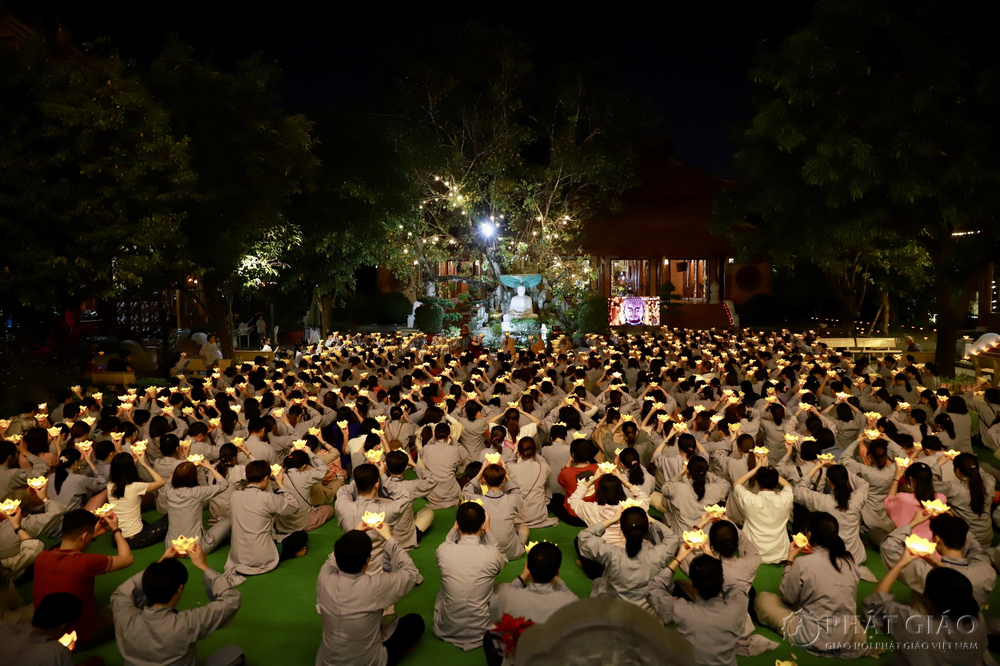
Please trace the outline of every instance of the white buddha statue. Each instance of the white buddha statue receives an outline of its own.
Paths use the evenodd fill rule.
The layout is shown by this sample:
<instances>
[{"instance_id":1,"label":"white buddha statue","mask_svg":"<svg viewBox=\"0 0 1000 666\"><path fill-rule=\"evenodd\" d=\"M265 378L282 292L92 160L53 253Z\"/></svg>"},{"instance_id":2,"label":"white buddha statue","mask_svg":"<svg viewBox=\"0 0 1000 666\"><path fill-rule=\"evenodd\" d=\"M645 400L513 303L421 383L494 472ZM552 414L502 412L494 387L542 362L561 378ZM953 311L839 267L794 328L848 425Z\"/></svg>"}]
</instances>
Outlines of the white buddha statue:
<instances>
[{"instance_id":1,"label":"white buddha statue","mask_svg":"<svg viewBox=\"0 0 1000 666\"><path fill-rule=\"evenodd\" d=\"M525 286L517 286L517 295L512 297L508 311L509 318L537 318L537 314L534 313L531 298L526 295Z\"/></svg>"}]
</instances>

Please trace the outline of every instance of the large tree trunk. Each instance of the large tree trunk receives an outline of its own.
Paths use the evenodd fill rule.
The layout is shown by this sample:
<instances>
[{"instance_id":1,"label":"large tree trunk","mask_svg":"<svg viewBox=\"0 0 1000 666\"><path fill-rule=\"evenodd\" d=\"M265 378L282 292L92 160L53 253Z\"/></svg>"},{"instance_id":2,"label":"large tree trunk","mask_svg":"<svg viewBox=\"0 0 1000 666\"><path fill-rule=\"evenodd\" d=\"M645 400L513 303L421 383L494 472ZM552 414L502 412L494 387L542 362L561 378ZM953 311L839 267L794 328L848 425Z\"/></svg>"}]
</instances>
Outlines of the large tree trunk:
<instances>
[{"instance_id":1,"label":"large tree trunk","mask_svg":"<svg viewBox=\"0 0 1000 666\"><path fill-rule=\"evenodd\" d=\"M937 344L935 359L939 374L943 376L955 376L956 348L959 333L965 320L978 279L978 273L973 273L967 276L959 293L958 286L949 274L947 268L935 266L935 284L937 308Z\"/></svg>"},{"instance_id":2,"label":"large tree trunk","mask_svg":"<svg viewBox=\"0 0 1000 666\"><path fill-rule=\"evenodd\" d=\"M322 294L319 299L321 311L323 339L332 332L332 328L333 312L335 308L335 301L334 297L328 294Z\"/></svg>"},{"instance_id":3,"label":"large tree trunk","mask_svg":"<svg viewBox=\"0 0 1000 666\"><path fill-rule=\"evenodd\" d=\"M231 317L231 311L223 301L222 296L221 286L211 272L202 276L202 284L205 292L204 301L207 310L212 322L221 347L223 358L234 359L234 334Z\"/></svg>"}]
</instances>

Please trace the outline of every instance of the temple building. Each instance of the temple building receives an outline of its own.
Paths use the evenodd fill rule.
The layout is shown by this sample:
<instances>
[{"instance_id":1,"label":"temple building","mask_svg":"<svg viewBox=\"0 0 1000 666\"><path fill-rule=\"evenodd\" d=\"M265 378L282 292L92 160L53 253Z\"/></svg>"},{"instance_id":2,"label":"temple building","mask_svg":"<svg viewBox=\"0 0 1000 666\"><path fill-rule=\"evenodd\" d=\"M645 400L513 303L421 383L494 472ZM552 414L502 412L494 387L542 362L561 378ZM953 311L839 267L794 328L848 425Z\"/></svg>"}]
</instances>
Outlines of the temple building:
<instances>
[{"instance_id":1,"label":"temple building","mask_svg":"<svg viewBox=\"0 0 1000 666\"><path fill-rule=\"evenodd\" d=\"M768 262L736 263L734 251L726 238L712 234L709 229L715 197L725 189L739 187L739 182L710 174L686 164L673 157L665 144L644 153L640 163L639 185L623 194L618 209L601 212L588 220L581 242L582 253L591 255L591 263L598 271L597 292L605 296L632 294L643 296L659 296L664 283L672 283L674 296L681 304L678 315L667 325L690 327L728 326L741 305L754 295L771 292L771 268Z\"/></svg>"}]
</instances>

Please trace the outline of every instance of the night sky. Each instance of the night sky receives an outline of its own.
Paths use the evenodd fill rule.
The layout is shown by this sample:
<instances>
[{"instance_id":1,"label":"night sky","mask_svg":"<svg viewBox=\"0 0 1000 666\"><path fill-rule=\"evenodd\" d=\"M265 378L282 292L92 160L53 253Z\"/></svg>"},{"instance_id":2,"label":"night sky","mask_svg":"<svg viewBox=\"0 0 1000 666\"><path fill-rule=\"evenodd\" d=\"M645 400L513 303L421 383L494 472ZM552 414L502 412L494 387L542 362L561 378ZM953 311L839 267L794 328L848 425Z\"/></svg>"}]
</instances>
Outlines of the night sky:
<instances>
[{"instance_id":1,"label":"night sky","mask_svg":"<svg viewBox=\"0 0 1000 666\"><path fill-rule=\"evenodd\" d=\"M305 112L377 91L379 54L395 42L436 26L457 29L469 19L508 26L533 46L590 50L607 63L612 81L650 99L680 159L711 172L731 176L732 146L728 140L731 124L749 119L751 86L748 76L751 59L763 42L774 46L806 21L812 2L666 2L651 10L646 3L561 4L543 7L543 3L467 3L417 2L399 6L383 3L250 2L189 2L99 3L51 0L14 0L1 4L31 26L54 30L57 15L78 44L106 35L122 54L146 64L156 56L169 34L175 33L224 68L257 51L276 61L284 71L283 98L288 110Z\"/></svg>"}]
</instances>

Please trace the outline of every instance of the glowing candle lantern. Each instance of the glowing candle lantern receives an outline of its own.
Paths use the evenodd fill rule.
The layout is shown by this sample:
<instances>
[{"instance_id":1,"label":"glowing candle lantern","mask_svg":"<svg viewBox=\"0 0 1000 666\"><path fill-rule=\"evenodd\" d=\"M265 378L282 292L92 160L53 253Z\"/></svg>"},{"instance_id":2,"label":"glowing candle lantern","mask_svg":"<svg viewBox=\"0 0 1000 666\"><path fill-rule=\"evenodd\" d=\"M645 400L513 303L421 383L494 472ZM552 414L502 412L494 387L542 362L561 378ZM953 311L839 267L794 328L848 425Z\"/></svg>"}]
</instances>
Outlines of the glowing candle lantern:
<instances>
[{"instance_id":1,"label":"glowing candle lantern","mask_svg":"<svg viewBox=\"0 0 1000 666\"><path fill-rule=\"evenodd\" d=\"M203 455L199 454L192 454L187 456L187 461L195 465L200 465L205 459Z\"/></svg>"},{"instance_id":2,"label":"glowing candle lantern","mask_svg":"<svg viewBox=\"0 0 1000 666\"><path fill-rule=\"evenodd\" d=\"M75 647L77 640L77 631L72 631L72 632L65 634L58 639L60 644L61 644L69 650L72 651Z\"/></svg>"},{"instance_id":3,"label":"glowing candle lantern","mask_svg":"<svg viewBox=\"0 0 1000 666\"><path fill-rule=\"evenodd\" d=\"M115 503L106 503L92 512L99 517L104 517L111 513L114 509L116 505Z\"/></svg>"},{"instance_id":4,"label":"glowing candle lantern","mask_svg":"<svg viewBox=\"0 0 1000 666\"><path fill-rule=\"evenodd\" d=\"M717 504L712 504L714 505L705 506L704 509L709 516L714 519L719 519L725 516L726 511L725 507L723 507Z\"/></svg>"},{"instance_id":5,"label":"glowing candle lantern","mask_svg":"<svg viewBox=\"0 0 1000 666\"><path fill-rule=\"evenodd\" d=\"M375 448L365 452L365 456L368 461L372 463L376 463L382 460L383 452L381 448Z\"/></svg>"},{"instance_id":6,"label":"glowing candle lantern","mask_svg":"<svg viewBox=\"0 0 1000 666\"><path fill-rule=\"evenodd\" d=\"M697 530L683 532L683 539L688 546L692 548L698 548L707 542L707 535L702 529L695 529Z\"/></svg>"},{"instance_id":7,"label":"glowing candle lantern","mask_svg":"<svg viewBox=\"0 0 1000 666\"><path fill-rule=\"evenodd\" d=\"M920 557L926 556L936 552L936 544L929 540L923 538L916 534L911 534L906 537L904 542L907 549L913 554Z\"/></svg>"},{"instance_id":8,"label":"glowing candle lantern","mask_svg":"<svg viewBox=\"0 0 1000 666\"><path fill-rule=\"evenodd\" d=\"M499 464L501 460L501 453L486 453L485 456L486 461L490 464Z\"/></svg>"},{"instance_id":9,"label":"glowing candle lantern","mask_svg":"<svg viewBox=\"0 0 1000 666\"><path fill-rule=\"evenodd\" d=\"M936 499L931 501L922 501L922 505L928 512L931 517L934 517L949 511L950 507L945 503L940 500Z\"/></svg>"},{"instance_id":10,"label":"glowing candle lantern","mask_svg":"<svg viewBox=\"0 0 1000 666\"><path fill-rule=\"evenodd\" d=\"M768 455L770 450L766 447L755 446L752 452L756 455Z\"/></svg>"},{"instance_id":11,"label":"glowing candle lantern","mask_svg":"<svg viewBox=\"0 0 1000 666\"><path fill-rule=\"evenodd\" d=\"M901 457L896 457L895 462L896 466L903 469L909 467L912 462L911 458Z\"/></svg>"},{"instance_id":12,"label":"glowing candle lantern","mask_svg":"<svg viewBox=\"0 0 1000 666\"><path fill-rule=\"evenodd\" d=\"M47 482L47 478L43 476L32 478L27 479L28 486L36 490L39 490L45 486Z\"/></svg>"},{"instance_id":13,"label":"glowing candle lantern","mask_svg":"<svg viewBox=\"0 0 1000 666\"><path fill-rule=\"evenodd\" d=\"M821 453L817 455L817 459L823 462L828 462L834 460L834 454L826 453Z\"/></svg>"},{"instance_id":14,"label":"glowing candle lantern","mask_svg":"<svg viewBox=\"0 0 1000 666\"><path fill-rule=\"evenodd\" d=\"M18 508L21 504L20 500L13 499L9 499L3 501L0 505L0 511L10 516L17 512Z\"/></svg>"},{"instance_id":15,"label":"glowing candle lantern","mask_svg":"<svg viewBox=\"0 0 1000 666\"><path fill-rule=\"evenodd\" d=\"M642 508L642 503L638 500L634 498L628 498L619 503L623 510L636 507Z\"/></svg>"},{"instance_id":16,"label":"glowing candle lantern","mask_svg":"<svg viewBox=\"0 0 1000 666\"><path fill-rule=\"evenodd\" d=\"M796 534L792 537L794 545L800 549L805 549L809 547L809 539L801 532Z\"/></svg>"},{"instance_id":17,"label":"glowing candle lantern","mask_svg":"<svg viewBox=\"0 0 1000 666\"><path fill-rule=\"evenodd\" d=\"M177 538L172 540L171 543L175 551L180 555L187 555L192 550L194 546L199 540L200 536L188 537L181 535Z\"/></svg>"},{"instance_id":18,"label":"glowing candle lantern","mask_svg":"<svg viewBox=\"0 0 1000 666\"><path fill-rule=\"evenodd\" d=\"M603 462L598 465L600 471L604 474L609 474L613 472L616 468L615 463L611 462Z\"/></svg>"},{"instance_id":19,"label":"glowing candle lantern","mask_svg":"<svg viewBox=\"0 0 1000 666\"><path fill-rule=\"evenodd\" d=\"M384 522L385 516L385 512L375 513L366 510L362 517L362 520L368 527L375 528L379 526Z\"/></svg>"},{"instance_id":20,"label":"glowing candle lantern","mask_svg":"<svg viewBox=\"0 0 1000 666\"><path fill-rule=\"evenodd\" d=\"M280 464L272 464L270 467L272 474L275 475L279 474L281 472L282 468Z\"/></svg>"},{"instance_id":21,"label":"glowing candle lantern","mask_svg":"<svg viewBox=\"0 0 1000 666\"><path fill-rule=\"evenodd\" d=\"M959 454L960 456L960 452L955 450L948 450L943 453L944 456L951 460L954 460Z\"/></svg>"}]
</instances>

